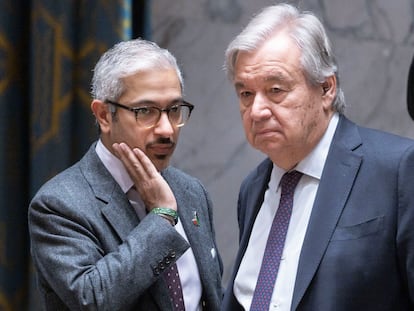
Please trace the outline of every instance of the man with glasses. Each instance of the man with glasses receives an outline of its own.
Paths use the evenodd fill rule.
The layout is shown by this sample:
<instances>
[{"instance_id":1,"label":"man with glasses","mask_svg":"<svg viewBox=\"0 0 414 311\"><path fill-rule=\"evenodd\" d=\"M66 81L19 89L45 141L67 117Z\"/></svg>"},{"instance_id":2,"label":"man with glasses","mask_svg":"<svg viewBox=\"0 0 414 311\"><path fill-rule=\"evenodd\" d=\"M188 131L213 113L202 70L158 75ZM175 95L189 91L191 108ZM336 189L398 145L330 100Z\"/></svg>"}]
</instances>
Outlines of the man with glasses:
<instances>
[{"instance_id":1,"label":"man with glasses","mask_svg":"<svg viewBox=\"0 0 414 311\"><path fill-rule=\"evenodd\" d=\"M213 225L212 204L206 190L198 180L170 166L169 162L177 143L180 129L190 116L194 106L183 99L183 79L174 57L167 51L148 41L139 39L119 43L103 55L95 67L92 85L93 100L91 106L99 127L100 137L80 161L45 184L34 197L29 208L29 225L32 255L45 308L53 310L218 310L222 296L221 278L222 263L217 250Z\"/></svg>"}]
</instances>

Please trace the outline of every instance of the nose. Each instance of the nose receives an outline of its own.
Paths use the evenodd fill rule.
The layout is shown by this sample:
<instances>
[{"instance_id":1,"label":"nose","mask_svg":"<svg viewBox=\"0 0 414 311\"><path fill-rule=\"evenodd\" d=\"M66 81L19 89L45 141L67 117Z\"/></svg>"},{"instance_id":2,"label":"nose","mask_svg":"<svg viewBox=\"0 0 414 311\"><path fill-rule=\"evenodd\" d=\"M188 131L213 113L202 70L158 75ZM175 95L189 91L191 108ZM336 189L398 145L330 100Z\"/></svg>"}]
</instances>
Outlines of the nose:
<instances>
[{"instance_id":1,"label":"nose","mask_svg":"<svg viewBox=\"0 0 414 311\"><path fill-rule=\"evenodd\" d=\"M163 136L169 136L173 134L174 132L174 128L169 119L167 112L163 111L165 112L162 112L159 120L154 129L155 132Z\"/></svg>"},{"instance_id":2,"label":"nose","mask_svg":"<svg viewBox=\"0 0 414 311\"><path fill-rule=\"evenodd\" d=\"M270 110L268 101L265 96L259 93L257 93L254 98L253 102L251 106L250 115L253 120L258 121L269 118L272 114L271 110Z\"/></svg>"}]
</instances>

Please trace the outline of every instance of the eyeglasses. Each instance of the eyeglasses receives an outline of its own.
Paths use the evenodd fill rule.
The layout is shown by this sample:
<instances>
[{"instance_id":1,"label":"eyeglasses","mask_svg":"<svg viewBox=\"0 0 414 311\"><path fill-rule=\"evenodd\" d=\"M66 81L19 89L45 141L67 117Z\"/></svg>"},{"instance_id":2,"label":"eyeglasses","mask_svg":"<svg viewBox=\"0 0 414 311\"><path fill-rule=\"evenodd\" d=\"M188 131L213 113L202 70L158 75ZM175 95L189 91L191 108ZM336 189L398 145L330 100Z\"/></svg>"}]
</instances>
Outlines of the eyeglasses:
<instances>
[{"instance_id":1,"label":"eyeglasses","mask_svg":"<svg viewBox=\"0 0 414 311\"><path fill-rule=\"evenodd\" d=\"M183 127L189 118L194 107L193 105L183 100L181 100L179 104L175 104L169 107L164 109L154 106L130 107L121 104L110 100L106 100L105 102L114 106L128 110L135 113L135 117L138 124L146 128L150 128L155 126L159 122L162 112L166 112L169 120L172 125L178 127Z\"/></svg>"}]
</instances>

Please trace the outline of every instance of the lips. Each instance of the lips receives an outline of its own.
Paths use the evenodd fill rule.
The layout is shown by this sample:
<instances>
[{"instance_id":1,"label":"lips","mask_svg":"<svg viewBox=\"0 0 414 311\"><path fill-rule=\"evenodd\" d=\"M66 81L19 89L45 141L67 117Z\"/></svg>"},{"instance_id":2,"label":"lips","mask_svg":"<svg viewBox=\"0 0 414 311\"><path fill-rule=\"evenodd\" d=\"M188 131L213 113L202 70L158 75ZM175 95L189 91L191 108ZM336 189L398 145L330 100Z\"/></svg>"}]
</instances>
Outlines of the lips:
<instances>
[{"instance_id":1,"label":"lips","mask_svg":"<svg viewBox=\"0 0 414 311\"><path fill-rule=\"evenodd\" d=\"M175 144L173 143L170 143L166 144L154 144L150 146L150 148L155 154L162 155L167 155L173 152Z\"/></svg>"},{"instance_id":2,"label":"lips","mask_svg":"<svg viewBox=\"0 0 414 311\"><path fill-rule=\"evenodd\" d=\"M276 131L272 129L267 128L265 129L255 129L253 132L254 135L257 136L266 136L274 134Z\"/></svg>"},{"instance_id":3,"label":"lips","mask_svg":"<svg viewBox=\"0 0 414 311\"><path fill-rule=\"evenodd\" d=\"M265 128L257 129L257 128L252 130L252 138L253 136L256 141L267 141L271 140L271 141L280 139L281 136L283 136L283 132L282 131L275 128Z\"/></svg>"},{"instance_id":4,"label":"lips","mask_svg":"<svg viewBox=\"0 0 414 311\"><path fill-rule=\"evenodd\" d=\"M253 132L257 135L267 134L268 133L273 132L273 130L269 129L259 129L261 130L256 130Z\"/></svg>"}]
</instances>

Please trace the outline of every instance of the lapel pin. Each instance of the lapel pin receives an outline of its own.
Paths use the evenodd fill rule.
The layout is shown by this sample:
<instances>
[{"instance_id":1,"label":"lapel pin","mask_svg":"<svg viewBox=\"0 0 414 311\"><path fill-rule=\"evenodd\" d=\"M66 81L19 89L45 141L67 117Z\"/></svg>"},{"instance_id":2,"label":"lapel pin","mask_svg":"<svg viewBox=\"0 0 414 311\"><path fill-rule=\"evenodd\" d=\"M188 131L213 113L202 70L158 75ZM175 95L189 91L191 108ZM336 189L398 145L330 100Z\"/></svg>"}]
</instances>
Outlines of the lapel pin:
<instances>
[{"instance_id":1,"label":"lapel pin","mask_svg":"<svg viewBox=\"0 0 414 311\"><path fill-rule=\"evenodd\" d=\"M211 255L213 259L216 257L216 252L215 248L211 248Z\"/></svg>"},{"instance_id":2,"label":"lapel pin","mask_svg":"<svg viewBox=\"0 0 414 311\"><path fill-rule=\"evenodd\" d=\"M199 226L200 225L198 216L197 211L193 211L193 215L192 222L195 226Z\"/></svg>"}]
</instances>

